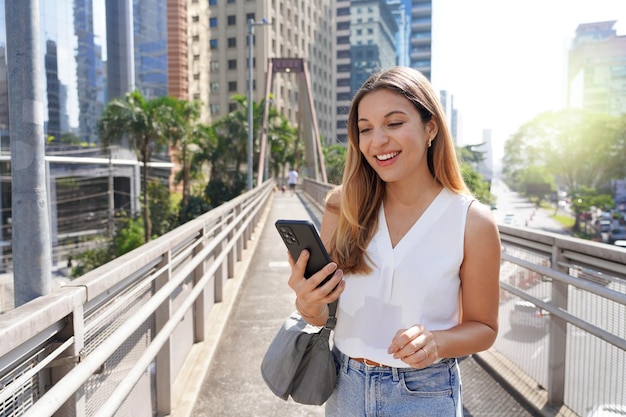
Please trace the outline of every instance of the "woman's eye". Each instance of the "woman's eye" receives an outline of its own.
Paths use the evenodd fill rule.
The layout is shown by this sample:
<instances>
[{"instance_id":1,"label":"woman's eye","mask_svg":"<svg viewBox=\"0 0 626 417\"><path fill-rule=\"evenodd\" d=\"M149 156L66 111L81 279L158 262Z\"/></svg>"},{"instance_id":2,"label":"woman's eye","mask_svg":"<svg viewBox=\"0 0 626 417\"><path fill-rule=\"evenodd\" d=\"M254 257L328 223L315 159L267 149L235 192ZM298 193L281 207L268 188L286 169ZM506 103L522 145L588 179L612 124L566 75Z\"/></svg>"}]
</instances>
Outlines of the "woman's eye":
<instances>
[{"instance_id":1,"label":"woman's eye","mask_svg":"<svg viewBox=\"0 0 626 417\"><path fill-rule=\"evenodd\" d=\"M404 123L402 122L391 122L390 124L389 122L389 127L398 127L402 125Z\"/></svg>"},{"instance_id":2,"label":"woman's eye","mask_svg":"<svg viewBox=\"0 0 626 417\"><path fill-rule=\"evenodd\" d=\"M359 129L359 134L363 134L368 132L372 129L368 128L361 128L363 129Z\"/></svg>"}]
</instances>

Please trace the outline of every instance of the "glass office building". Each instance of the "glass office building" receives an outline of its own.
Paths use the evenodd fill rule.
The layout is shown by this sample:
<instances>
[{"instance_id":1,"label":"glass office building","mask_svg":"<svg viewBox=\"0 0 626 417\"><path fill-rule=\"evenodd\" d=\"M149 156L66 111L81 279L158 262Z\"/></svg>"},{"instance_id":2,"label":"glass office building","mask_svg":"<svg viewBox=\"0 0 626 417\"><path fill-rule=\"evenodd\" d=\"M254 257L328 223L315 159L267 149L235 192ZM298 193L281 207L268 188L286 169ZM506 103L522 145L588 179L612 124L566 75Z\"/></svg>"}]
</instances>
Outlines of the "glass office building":
<instances>
[{"instance_id":1,"label":"glass office building","mask_svg":"<svg viewBox=\"0 0 626 417\"><path fill-rule=\"evenodd\" d=\"M79 141L83 143L98 144L97 122L108 99L121 95L133 88L140 90L148 98L167 95L167 53L166 0L134 0L131 14L126 12L118 1L109 2L115 15L128 13L133 20L133 39L124 36L117 18L107 22L105 0L57 0L40 2L40 48L44 93L44 132L52 143ZM2 151L8 151L8 112L5 1L0 0L0 129L3 141ZM117 57L129 59L126 49L131 44L133 48L134 66L130 82L123 85L120 91L110 87L119 84L119 80L108 80L108 74L114 77L125 76L117 70ZM121 50L112 52L113 62L109 62L116 69L109 69L107 63L107 31L122 31L122 36L114 36L115 41L108 45Z\"/></svg>"},{"instance_id":2,"label":"glass office building","mask_svg":"<svg viewBox=\"0 0 626 417\"><path fill-rule=\"evenodd\" d=\"M40 49L44 92L44 132L51 142L69 142L78 140L89 143L98 143L96 124L106 102L106 28L104 0L57 0L40 2ZM0 0L0 126L3 142L3 152L8 144L8 116L7 71L5 1Z\"/></svg>"}]
</instances>

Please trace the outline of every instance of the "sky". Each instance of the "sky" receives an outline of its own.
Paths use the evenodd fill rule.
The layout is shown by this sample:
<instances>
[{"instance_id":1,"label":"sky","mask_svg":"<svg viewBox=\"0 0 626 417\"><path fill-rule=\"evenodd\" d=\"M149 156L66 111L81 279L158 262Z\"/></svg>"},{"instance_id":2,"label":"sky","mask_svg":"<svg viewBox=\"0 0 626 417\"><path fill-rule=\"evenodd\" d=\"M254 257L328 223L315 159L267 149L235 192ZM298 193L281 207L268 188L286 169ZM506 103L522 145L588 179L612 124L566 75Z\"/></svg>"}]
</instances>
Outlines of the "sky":
<instances>
[{"instance_id":1,"label":"sky","mask_svg":"<svg viewBox=\"0 0 626 417\"><path fill-rule=\"evenodd\" d=\"M522 125L544 111L557 110L565 107L567 52L579 24L616 20L617 35L626 35L626 0L433 0L433 36L432 83L437 90L446 90L453 95L460 119L460 145L481 143L483 129L491 129L495 156L500 157L505 140Z\"/></svg>"}]
</instances>

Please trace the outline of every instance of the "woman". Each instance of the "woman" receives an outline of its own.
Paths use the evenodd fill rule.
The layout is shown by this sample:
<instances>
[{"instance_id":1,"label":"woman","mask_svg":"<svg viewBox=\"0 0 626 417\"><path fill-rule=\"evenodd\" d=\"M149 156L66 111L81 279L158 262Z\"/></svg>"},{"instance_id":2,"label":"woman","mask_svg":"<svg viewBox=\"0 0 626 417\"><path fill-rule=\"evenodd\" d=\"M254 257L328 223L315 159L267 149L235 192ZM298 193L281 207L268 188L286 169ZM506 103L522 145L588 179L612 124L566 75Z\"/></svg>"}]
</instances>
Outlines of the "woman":
<instances>
[{"instance_id":1,"label":"woman","mask_svg":"<svg viewBox=\"0 0 626 417\"><path fill-rule=\"evenodd\" d=\"M472 197L462 178L443 111L429 81L418 70L396 67L372 75L354 96L348 119L348 151L342 185L329 194L322 222L321 236L334 262L307 280L302 275L309 255L305 250L296 262L291 258L292 272L288 285L296 292L296 306L305 320L314 325L323 325L328 315L327 304L339 298L334 344L339 373L334 393L326 404L326 416L461 416L460 376L456 359L489 348L497 336L500 252L499 233L490 210ZM316 288L329 272L336 271L329 283Z\"/></svg>"}]
</instances>

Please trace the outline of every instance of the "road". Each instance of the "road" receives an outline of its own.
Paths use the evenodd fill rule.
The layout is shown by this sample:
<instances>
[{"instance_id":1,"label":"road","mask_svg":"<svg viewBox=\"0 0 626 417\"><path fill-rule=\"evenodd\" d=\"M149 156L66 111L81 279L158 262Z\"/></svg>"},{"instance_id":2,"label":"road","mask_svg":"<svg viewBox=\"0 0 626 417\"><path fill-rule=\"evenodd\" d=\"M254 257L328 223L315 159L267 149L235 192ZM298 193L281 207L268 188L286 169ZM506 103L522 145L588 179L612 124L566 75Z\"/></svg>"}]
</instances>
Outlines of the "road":
<instances>
[{"instance_id":1,"label":"road","mask_svg":"<svg viewBox=\"0 0 626 417\"><path fill-rule=\"evenodd\" d=\"M505 224L505 215L511 214L512 221L510 224L514 226L525 226L534 229L561 234L568 234L561 224L550 216L554 215L554 211L538 208L525 197L514 191L511 191L507 185L500 179L496 177L492 181L491 191L497 198L497 208L494 212L497 222Z\"/></svg>"}]
</instances>

